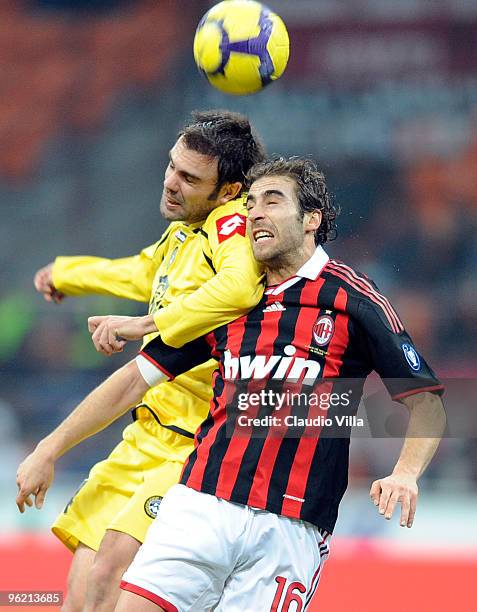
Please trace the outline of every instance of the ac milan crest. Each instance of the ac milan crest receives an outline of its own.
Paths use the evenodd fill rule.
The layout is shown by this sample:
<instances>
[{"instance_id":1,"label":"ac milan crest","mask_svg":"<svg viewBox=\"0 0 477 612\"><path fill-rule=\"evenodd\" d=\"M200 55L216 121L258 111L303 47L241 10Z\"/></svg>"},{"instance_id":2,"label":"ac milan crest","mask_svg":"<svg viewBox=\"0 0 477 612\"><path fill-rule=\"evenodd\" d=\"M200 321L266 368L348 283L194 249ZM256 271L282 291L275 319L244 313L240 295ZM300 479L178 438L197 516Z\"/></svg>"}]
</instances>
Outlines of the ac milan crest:
<instances>
[{"instance_id":1,"label":"ac milan crest","mask_svg":"<svg viewBox=\"0 0 477 612\"><path fill-rule=\"evenodd\" d=\"M316 343L320 346L324 346L329 343L334 333L334 321L331 316L325 315L321 315L317 320L313 328L313 336Z\"/></svg>"}]
</instances>

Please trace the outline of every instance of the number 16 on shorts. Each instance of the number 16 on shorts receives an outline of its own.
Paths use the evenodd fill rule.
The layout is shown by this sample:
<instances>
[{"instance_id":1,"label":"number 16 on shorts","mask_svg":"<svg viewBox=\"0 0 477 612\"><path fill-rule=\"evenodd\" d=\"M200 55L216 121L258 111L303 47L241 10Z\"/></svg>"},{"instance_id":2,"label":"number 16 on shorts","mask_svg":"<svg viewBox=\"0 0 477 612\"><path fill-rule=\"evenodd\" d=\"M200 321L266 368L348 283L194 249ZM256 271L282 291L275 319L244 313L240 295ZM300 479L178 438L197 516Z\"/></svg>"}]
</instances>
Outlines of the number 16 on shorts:
<instances>
[{"instance_id":1,"label":"number 16 on shorts","mask_svg":"<svg viewBox=\"0 0 477 612\"><path fill-rule=\"evenodd\" d=\"M297 604L292 607L293 612L302 612L304 605L303 597L306 592L306 587L298 581L288 582L287 579L281 576L277 576L275 580L278 584L276 593L271 607L270 612L289 612L290 606L293 603Z\"/></svg>"}]
</instances>

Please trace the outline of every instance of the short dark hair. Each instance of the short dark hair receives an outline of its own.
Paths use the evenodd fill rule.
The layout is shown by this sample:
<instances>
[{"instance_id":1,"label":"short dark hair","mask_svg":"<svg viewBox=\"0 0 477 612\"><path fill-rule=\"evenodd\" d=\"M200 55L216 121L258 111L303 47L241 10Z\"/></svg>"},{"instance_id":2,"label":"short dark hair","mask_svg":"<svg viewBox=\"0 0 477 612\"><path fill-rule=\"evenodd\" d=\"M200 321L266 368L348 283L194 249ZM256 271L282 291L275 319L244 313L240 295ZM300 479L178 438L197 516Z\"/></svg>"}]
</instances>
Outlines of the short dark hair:
<instances>
[{"instance_id":1,"label":"short dark hair","mask_svg":"<svg viewBox=\"0 0 477 612\"><path fill-rule=\"evenodd\" d=\"M247 174L245 187L249 188L254 181L266 176L285 176L293 179L296 184L296 190L300 213L302 218L306 212L318 210L322 211L322 221L315 233L315 244L319 245L335 239L337 235L337 229L335 221L340 212L339 207L334 204L328 190L323 172L319 170L315 162L307 158L294 157L288 158L280 157L255 164Z\"/></svg>"},{"instance_id":2,"label":"short dark hair","mask_svg":"<svg viewBox=\"0 0 477 612\"><path fill-rule=\"evenodd\" d=\"M218 176L217 187L219 188L226 182L244 182L247 173L253 165L265 160L265 149L247 117L241 114L224 110L192 111L192 121L185 126L179 133L178 137L183 137L186 146L190 149L218 160Z\"/></svg>"}]
</instances>

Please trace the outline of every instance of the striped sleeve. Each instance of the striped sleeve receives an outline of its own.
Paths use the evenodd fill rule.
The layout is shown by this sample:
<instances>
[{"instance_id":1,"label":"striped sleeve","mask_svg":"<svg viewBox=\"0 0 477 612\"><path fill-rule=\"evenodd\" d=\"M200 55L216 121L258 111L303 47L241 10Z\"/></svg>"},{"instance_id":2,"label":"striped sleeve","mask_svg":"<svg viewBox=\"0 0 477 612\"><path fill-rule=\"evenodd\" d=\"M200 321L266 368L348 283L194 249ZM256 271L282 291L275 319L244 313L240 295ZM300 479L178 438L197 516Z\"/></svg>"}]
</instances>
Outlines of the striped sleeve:
<instances>
[{"instance_id":1,"label":"striped sleeve","mask_svg":"<svg viewBox=\"0 0 477 612\"><path fill-rule=\"evenodd\" d=\"M442 394L443 386L423 357L418 352L405 328L398 332L389 327L387 318L383 314L382 306L371 300L362 298L358 306L358 319L363 335L362 342L368 353L371 367L379 374L393 399L400 400L407 396L421 392L428 391Z\"/></svg>"}]
</instances>

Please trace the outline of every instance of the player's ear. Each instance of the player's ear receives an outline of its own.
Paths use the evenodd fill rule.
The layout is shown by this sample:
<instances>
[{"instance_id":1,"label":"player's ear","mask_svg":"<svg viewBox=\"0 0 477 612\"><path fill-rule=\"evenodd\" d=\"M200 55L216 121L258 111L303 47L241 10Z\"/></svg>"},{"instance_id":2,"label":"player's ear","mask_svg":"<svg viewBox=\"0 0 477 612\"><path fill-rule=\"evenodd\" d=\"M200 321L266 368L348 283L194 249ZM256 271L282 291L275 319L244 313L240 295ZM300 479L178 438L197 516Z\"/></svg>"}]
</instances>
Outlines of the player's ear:
<instances>
[{"instance_id":1,"label":"player's ear","mask_svg":"<svg viewBox=\"0 0 477 612\"><path fill-rule=\"evenodd\" d=\"M240 193L242 189L242 182L236 182L232 183L228 182L221 187L219 199L220 204L224 204L236 198Z\"/></svg>"},{"instance_id":2,"label":"player's ear","mask_svg":"<svg viewBox=\"0 0 477 612\"><path fill-rule=\"evenodd\" d=\"M320 226L322 221L322 211L317 209L313 211L305 214L305 231L315 232Z\"/></svg>"}]
</instances>

